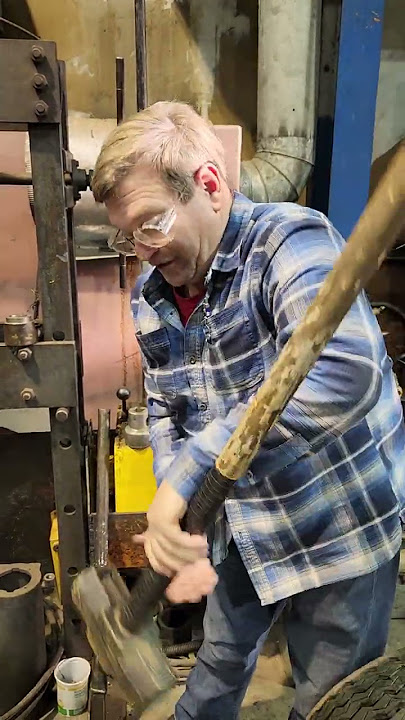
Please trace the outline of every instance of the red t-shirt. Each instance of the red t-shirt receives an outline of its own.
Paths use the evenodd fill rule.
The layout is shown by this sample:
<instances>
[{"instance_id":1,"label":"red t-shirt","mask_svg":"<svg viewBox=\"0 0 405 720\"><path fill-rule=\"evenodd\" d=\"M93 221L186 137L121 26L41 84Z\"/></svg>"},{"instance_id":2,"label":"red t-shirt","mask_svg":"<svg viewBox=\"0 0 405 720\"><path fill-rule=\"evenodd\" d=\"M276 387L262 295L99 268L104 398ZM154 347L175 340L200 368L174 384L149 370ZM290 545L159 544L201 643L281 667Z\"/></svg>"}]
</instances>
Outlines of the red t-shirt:
<instances>
[{"instance_id":1,"label":"red t-shirt","mask_svg":"<svg viewBox=\"0 0 405 720\"><path fill-rule=\"evenodd\" d=\"M180 317L183 324L185 326L189 318L201 300L204 296L204 292L192 297L184 297L177 292L175 288L173 288L174 297L177 307L179 311Z\"/></svg>"}]
</instances>

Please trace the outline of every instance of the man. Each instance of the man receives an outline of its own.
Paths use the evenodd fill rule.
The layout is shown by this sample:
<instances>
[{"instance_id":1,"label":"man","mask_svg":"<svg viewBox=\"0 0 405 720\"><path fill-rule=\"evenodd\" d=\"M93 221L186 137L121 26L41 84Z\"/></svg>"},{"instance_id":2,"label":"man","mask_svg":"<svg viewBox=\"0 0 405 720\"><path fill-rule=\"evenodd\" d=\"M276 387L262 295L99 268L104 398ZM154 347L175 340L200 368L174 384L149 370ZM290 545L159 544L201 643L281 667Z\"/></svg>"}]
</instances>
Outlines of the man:
<instances>
[{"instance_id":1,"label":"man","mask_svg":"<svg viewBox=\"0 0 405 720\"><path fill-rule=\"evenodd\" d=\"M344 245L342 238L322 214L290 203L256 204L228 188L222 147L211 126L186 105L159 102L116 128L103 146L94 172L93 189L96 200L106 204L111 223L119 229L114 244L121 251L132 251L153 267L134 301L137 335L143 358L156 477L160 486L148 514L149 528L141 540L154 569L172 578L171 598L191 601L209 592L204 630L206 636L185 692L176 707L175 720L232 720L236 717L268 630L290 598L286 626L296 694L290 718L302 720L332 685L384 652L395 589L401 536L400 511L404 508L404 434L400 401L381 333L364 294L360 295L317 362L266 439L248 474L238 481L213 529L212 558L218 577L218 586L205 566L206 540L183 533L179 524L188 503L237 424L241 414L305 312Z\"/></svg>"}]
</instances>

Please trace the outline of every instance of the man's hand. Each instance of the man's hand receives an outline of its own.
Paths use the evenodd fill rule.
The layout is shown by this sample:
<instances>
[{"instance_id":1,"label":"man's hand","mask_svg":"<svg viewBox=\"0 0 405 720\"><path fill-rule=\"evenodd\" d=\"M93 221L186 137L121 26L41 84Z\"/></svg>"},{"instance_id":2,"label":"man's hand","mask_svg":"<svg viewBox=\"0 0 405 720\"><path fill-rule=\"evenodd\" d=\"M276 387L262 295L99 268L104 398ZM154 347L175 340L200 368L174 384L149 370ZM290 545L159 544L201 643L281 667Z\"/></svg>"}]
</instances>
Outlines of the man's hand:
<instances>
[{"instance_id":1,"label":"man's hand","mask_svg":"<svg viewBox=\"0 0 405 720\"><path fill-rule=\"evenodd\" d=\"M205 596L210 595L214 590L218 581L218 577L208 558L202 558L191 564L184 566L176 575L168 587L166 593L168 600L173 603L197 603Z\"/></svg>"},{"instance_id":2,"label":"man's hand","mask_svg":"<svg viewBox=\"0 0 405 720\"><path fill-rule=\"evenodd\" d=\"M181 530L180 523L187 509L187 503L169 484L163 481L156 494L147 514L148 528L144 534L135 536L134 541L139 544L143 544L148 559L154 570L161 574L171 577L178 572L185 566L207 557L208 549L206 537L190 534Z\"/></svg>"}]
</instances>

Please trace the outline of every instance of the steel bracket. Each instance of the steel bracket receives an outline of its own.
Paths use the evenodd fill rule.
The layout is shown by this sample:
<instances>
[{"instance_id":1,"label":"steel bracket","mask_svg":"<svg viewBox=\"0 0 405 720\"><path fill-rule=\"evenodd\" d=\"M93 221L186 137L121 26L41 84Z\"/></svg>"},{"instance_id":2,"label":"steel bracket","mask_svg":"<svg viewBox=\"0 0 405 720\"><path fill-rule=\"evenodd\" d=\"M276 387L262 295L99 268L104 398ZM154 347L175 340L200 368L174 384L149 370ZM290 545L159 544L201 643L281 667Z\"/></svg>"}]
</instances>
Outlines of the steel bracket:
<instances>
[{"instance_id":1,"label":"steel bracket","mask_svg":"<svg viewBox=\"0 0 405 720\"><path fill-rule=\"evenodd\" d=\"M28 408L39 407L73 407L77 405L76 366L76 347L73 341L52 341L38 343L32 346L32 355L25 363L18 359L16 350L0 343L0 377L7 379L0 384L0 409Z\"/></svg>"},{"instance_id":2,"label":"steel bracket","mask_svg":"<svg viewBox=\"0 0 405 720\"><path fill-rule=\"evenodd\" d=\"M6 39L2 39L0 43L0 68L4 68L0 74L0 123L9 123L15 129L24 130L26 124L60 123L61 113L59 71L56 53L56 45L52 42ZM23 125L18 128L19 123Z\"/></svg>"}]
</instances>

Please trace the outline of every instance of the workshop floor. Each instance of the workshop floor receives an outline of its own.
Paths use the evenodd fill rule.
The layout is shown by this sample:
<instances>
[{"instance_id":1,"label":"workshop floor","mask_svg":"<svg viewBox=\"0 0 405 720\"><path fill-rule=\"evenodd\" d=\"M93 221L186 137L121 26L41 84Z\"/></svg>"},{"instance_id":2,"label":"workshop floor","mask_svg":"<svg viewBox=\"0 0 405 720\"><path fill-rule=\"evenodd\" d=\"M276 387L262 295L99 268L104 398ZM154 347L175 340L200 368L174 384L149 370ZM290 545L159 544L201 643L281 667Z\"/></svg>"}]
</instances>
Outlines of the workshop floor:
<instances>
[{"instance_id":1,"label":"workshop floor","mask_svg":"<svg viewBox=\"0 0 405 720\"><path fill-rule=\"evenodd\" d=\"M282 683L286 682L285 668L279 657L269 657L263 654L259 659L258 666L247 693L240 716L240 720L287 720L290 709L292 705L294 690ZM394 652L405 645L405 586L399 585L391 623L389 642L387 650L387 654ZM178 686L160 703L150 708L142 715L141 720L167 720L173 712L175 703L182 693L184 688Z\"/></svg>"}]
</instances>

